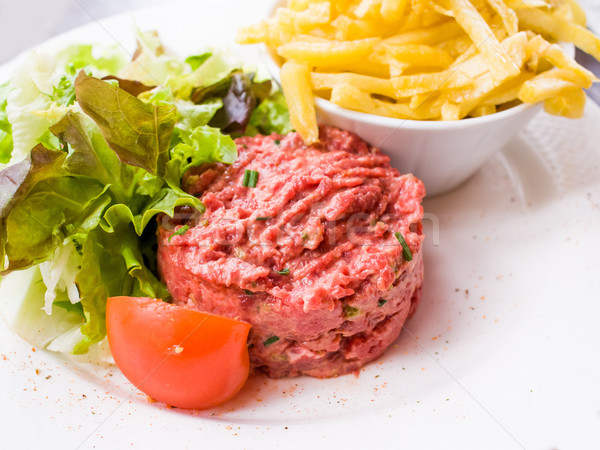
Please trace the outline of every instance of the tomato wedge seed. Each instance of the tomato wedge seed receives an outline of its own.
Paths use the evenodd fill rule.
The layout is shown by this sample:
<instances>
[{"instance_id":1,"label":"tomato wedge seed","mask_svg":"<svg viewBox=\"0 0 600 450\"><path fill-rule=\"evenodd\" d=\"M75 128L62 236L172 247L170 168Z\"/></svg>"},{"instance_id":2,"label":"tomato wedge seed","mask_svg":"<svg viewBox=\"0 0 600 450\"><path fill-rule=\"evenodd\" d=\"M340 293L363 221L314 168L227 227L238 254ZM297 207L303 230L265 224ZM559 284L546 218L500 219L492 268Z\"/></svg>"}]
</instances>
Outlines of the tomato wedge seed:
<instances>
[{"instance_id":1,"label":"tomato wedge seed","mask_svg":"<svg viewBox=\"0 0 600 450\"><path fill-rule=\"evenodd\" d=\"M154 399L179 408L206 409L222 404L233 397L241 389L249 374L249 361L247 342L250 325L244 322L188 309L155 299L139 297L112 297L108 299L106 316L108 341L116 364L131 383Z\"/></svg>"}]
</instances>

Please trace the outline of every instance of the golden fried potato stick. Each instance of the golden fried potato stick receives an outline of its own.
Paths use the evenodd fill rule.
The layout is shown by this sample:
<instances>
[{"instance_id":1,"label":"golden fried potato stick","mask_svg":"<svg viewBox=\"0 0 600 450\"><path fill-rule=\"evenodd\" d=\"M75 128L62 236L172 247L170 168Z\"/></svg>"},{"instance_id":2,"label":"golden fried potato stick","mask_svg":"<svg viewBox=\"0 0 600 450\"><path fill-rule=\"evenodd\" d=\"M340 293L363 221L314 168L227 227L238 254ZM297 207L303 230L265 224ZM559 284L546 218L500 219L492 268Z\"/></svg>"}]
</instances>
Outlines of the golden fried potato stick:
<instances>
[{"instance_id":1,"label":"golden fried potato stick","mask_svg":"<svg viewBox=\"0 0 600 450\"><path fill-rule=\"evenodd\" d=\"M386 44L379 47L379 51L373 55L376 61L390 64L395 63L406 68L417 68L421 67L438 68L446 68L452 64L453 60L447 52L439 48L421 44Z\"/></svg>"},{"instance_id":2,"label":"golden fried potato stick","mask_svg":"<svg viewBox=\"0 0 600 450\"><path fill-rule=\"evenodd\" d=\"M519 30L518 17L514 10L507 6L503 0L487 0L487 2L490 6L501 18L507 33L510 36L516 34Z\"/></svg>"},{"instance_id":3,"label":"golden fried potato stick","mask_svg":"<svg viewBox=\"0 0 600 450\"><path fill-rule=\"evenodd\" d=\"M457 22L471 38L492 69L493 76L497 78L504 78L507 76L517 76L521 69L513 62L508 54L502 47L488 24L483 18L476 8L467 0L445 0L444 2L454 15Z\"/></svg>"},{"instance_id":4,"label":"golden fried potato stick","mask_svg":"<svg viewBox=\"0 0 600 450\"><path fill-rule=\"evenodd\" d=\"M386 102L372 98L368 93L348 84L337 85L332 91L331 98L332 102L342 107L353 110L381 116L411 120L426 120L439 118L441 113L439 106L436 106L434 101L425 101L413 108L408 103L392 103Z\"/></svg>"},{"instance_id":5,"label":"golden fried potato stick","mask_svg":"<svg viewBox=\"0 0 600 450\"><path fill-rule=\"evenodd\" d=\"M559 96L571 96L573 92L582 90L576 83L564 79L560 77L560 73L556 73L556 69L553 69L537 75L523 84L519 92L519 99L524 102L529 103L535 103Z\"/></svg>"},{"instance_id":6,"label":"golden fried potato stick","mask_svg":"<svg viewBox=\"0 0 600 450\"><path fill-rule=\"evenodd\" d=\"M383 19L387 22L396 22L400 21L403 17L406 9L410 2L409 0L383 0L381 6L380 12Z\"/></svg>"},{"instance_id":7,"label":"golden fried potato stick","mask_svg":"<svg viewBox=\"0 0 600 450\"><path fill-rule=\"evenodd\" d=\"M549 36L558 41L571 42L576 46L596 59L600 61L600 38L587 29L580 25L572 23L557 15L539 9L525 8L520 8L516 10L521 26L526 27L543 36Z\"/></svg>"},{"instance_id":8,"label":"golden fried potato stick","mask_svg":"<svg viewBox=\"0 0 600 450\"><path fill-rule=\"evenodd\" d=\"M544 103L544 108L547 113L573 119L581 118L583 115L585 110L586 96L582 89L570 91L569 95L561 95L547 99Z\"/></svg>"},{"instance_id":9,"label":"golden fried potato stick","mask_svg":"<svg viewBox=\"0 0 600 450\"><path fill-rule=\"evenodd\" d=\"M429 27L403 32L386 38L382 40L380 45L391 44L423 44L432 45L446 41L464 35L464 30L454 21L447 21Z\"/></svg>"},{"instance_id":10,"label":"golden fried potato stick","mask_svg":"<svg viewBox=\"0 0 600 450\"><path fill-rule=\"evenodd\" d=\"M280 75L282 88L287 101L292 126L296 129L307 145L312 144L319 141L319 133L317 123L309 71L306 65L293 62L285 62L281 69Z\"/></svg>"},{"instance_id":11,"label":"golden fried potato stick","mask_svg":"<svg viewBox=\"0 0 600 450\"><path fill-rule=\"evenodd\" d=\"M313 89L317 91L330 90L339 85L345 84L355 86L363 91L393 98L395 97L395 91L391 81L388 79L374 77L352 73L324 73L312 72L311 77Z\"/></svg>"},{"instance_id":12,"label":"golden fried potato stick","mask_svg":"<svg viewBox=\"0 0 600 450\"><path fill-rule=\"evenodd\" d=\"M367 58L373 47L379 40L379 38L367 38L353 41L304 42L300 41L287 43L279 47L277 51L279 55L288 60L292 60L306 64L312 67L334 67L342 65L346 63L357 63Z\"/></svg>"},{"instance_id":13,"label":"golden fried potato stick","mask_svg":"<svg viewBox=\"0 0 600 450\"><path fill-rule=\"evenodd\" d=\"M481 105L473 109L469 114L470 117L480 117L492 114L496 112L497 110L495 104L492 104L488 105Z\"/></svg>"},{"instance_id":14,"label":"golden fried potato stick","mask_svg":"<svg viewBox=\"0 0 600 450\"><path fill-rule=\"evenodd\" d=\"M420 120L457 120L467 116L475 117L490 114L520 102L543 102L547 112L578 118L583 112L586 98L581 88L589 88L597 79L593 74L578 64L555 41L570 42L600 60L600 39L585 28L585 13L575 0L288 0L286 8L278 8L273 16L256 25L243 28L238 33L238 43L265 43L284 60L281 76L293 123L306 141L311 142L318 138L313 98L314 92L345 108L391 117Z\"/></svg>"},{"instance_id":15,"label":"golden fried potato stick","mask_svg":"<svg viewBox=\"0 0 600 450\"><path fill-rule=\"evenodd\" d=\"M551 44L545 40L542 36L536 34L529 42L527 46L528 53L547 60L555 67L571 72L579 85L584 88L589 89L594 81L599 81L594 74L577 63L573 58L566 54L564 50L557 44Z\"/></svg>"}]
</instances>

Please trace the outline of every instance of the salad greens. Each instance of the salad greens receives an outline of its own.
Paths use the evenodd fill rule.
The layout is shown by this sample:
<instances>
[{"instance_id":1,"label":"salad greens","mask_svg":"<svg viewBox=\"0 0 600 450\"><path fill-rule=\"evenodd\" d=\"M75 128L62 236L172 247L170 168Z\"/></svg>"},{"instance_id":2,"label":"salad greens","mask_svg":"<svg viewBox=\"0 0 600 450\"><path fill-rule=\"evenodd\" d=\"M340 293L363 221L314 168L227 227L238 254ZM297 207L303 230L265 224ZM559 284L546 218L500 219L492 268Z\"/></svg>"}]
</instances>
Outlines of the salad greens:
<instances>
[{"instance_id":1,"label":"salad greens","mask_svg":"<svg viewBox=\"0 0 600 450\"><path fill-rule=\"evenodd\" d=\"M6 110L8 97L9 88L8 83L0 84L0 165L9 162L13 147L12 136L12 131L10 123L9 123Z\"/></svg>"},{"instance_id":2,"label":"salad greens","mask_svg":"<svg viewBox=\"0 0 600 450\"><path fill-rule=\"evenodd\" d=\"M169 294L155 271L156 261L151 249L155 238L156 217L162 214L173 217L177 207L185 206L203 212L201 201L181 190L182 175L192 167L213 162L232 164L237 157L237 148L232 138L239 135L290 131L290 125L283 96L267 81L256 81L254 74L245 72L222 55L208 51L182 60L166 52L156 34L137 32L138 46L133 61L126 61L119 49L86 45L72 46L53 56L33 52L15 72L9 83L0 85L0 181L0 273L4 278L0 287L0 297L8 295L2 289L20 274L30 288L23 287L22 305L31 313L20 313L19 332L51 349L82 355L104 340L106 298L121 295L146 296L167 299ZM43 308L43 319L37 311Z\"/></svg>"}]
</instances>

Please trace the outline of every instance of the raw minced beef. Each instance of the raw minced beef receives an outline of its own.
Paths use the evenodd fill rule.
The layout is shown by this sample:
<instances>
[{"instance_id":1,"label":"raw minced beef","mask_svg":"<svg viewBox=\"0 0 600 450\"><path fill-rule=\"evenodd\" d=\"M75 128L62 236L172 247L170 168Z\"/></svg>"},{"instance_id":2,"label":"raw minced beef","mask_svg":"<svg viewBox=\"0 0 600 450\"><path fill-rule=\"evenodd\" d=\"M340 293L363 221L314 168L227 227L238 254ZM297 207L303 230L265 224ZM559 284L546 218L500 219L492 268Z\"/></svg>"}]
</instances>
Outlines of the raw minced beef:
<instances>
[{"instance_id":1,"label":"raw minced beef","mask_svg":"<svg viewBox=\"0 0 600 450\"><path fill-rule=\"evenodd\" d=\"M187 191L199 196L206 207L204 214L164 221L159 230L159 269L176 304L249 322L253 327L248 341L252 368L276 377L305 374L318 377L330 377L353 371L379 356L398 336L405 321L414 311L420 299L423 276L421 202L425 194L423 184L412 175L400 175L389 163L389 158L351 133L330 127L320 127L320 144L305 146L298 134L237 138L239 157L232 166L218 165L199 168L187 175L183 185ZM258 171L257 187L244 187L243 182L246 170ZM403 257L403 249L394 233L403 235L413 259ZM183 225L191 227L184 233L173 233Z\"/></svg>"}]
</instances>

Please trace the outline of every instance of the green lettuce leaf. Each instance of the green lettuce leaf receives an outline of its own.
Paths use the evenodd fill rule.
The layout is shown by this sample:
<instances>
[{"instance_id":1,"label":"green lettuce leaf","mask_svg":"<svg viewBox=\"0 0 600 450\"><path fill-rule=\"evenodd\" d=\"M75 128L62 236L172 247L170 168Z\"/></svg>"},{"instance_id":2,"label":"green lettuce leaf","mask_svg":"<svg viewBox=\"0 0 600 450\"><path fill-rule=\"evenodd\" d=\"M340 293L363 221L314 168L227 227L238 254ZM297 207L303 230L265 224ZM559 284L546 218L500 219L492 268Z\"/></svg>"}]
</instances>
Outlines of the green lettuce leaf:
<instances>
[{"instance_id":1,"label":"green lettuce leaf","mask_svg":"<svg viewBox=\"0 0 600 450\"><path fill-rule=\"evenodd\" d=\"M196 197L191 196L182 192L183 196L173 189L167 188L163 188L152 198L148 202L139 212L132 211L131 206L122 203L118 204L114 204L108 208L103 216L104 220L101 224L102 228L108 233L116 233L119 228L124 224L131 223L137 235L141 236L145 228L151 220L157 215L163 213L173 218L176 206L189 206L203 211L203 206Z\"/></svg>"},{"instance_id":2,"label":"green lettuce leaf","mask_svg":"<svg viewBox=\"0 0 600 450\"><path fill-rule=\"evenodd\" d=\"M190 70L189 66L182 60L166 52L156 32L150 31L146 33L136 29L137 48L133 60L117 73L113 73L121 78L138 81L146 85L155 85L168 86L171 79L176 78L185 74Z\"/></svg>"},{"instance_id":3,"label":"green lettuce leaf","mask_svg":"<svg viewBox=\"0 0 600 450\"><path fill-rule=\"evenodd\" d=\"M0 164L4 164L10 162L13 147L12 134L12 128L8 119L6 110L9 90L8 82L0 85Z\"/></svg>"},{"instance_id":4,"label":"green lettuce leaf","mask_svg":"<svg viewBox=\"0 0 600 450\"><path fill-rule=\"evenodd\" d=\"M55 58L45 54L33 52L15 69L10 80L6 109L6 114L12 130L13 149L11 155L11 162L18 162L26 158L30 149L36 145L38 139L53 123L52 118L38 112L49 110L52 104L51 95L55 84L59 81L60 75L57 69L57 62Z\"/></svg>"},{"instance_id":5,"label":"green lettuce leaf","mask_svg":"<svg viewBox=\"0 0 600 450\"><path fill-rule=\"evenodd\" d=\"M48 136L42 137L49 127L61 118L72 105L75 99L74 83L77 71L81 69L98 76L102 76L119 71L126 63L126 53L116 46L86 45L76 45L65 48L55 56L32 51L14 71L8 86L3 85L0 89L0 162L7 162L9 151L11 155L10 161L14 163L25 159L29 150L39 142L46 143ZM10 134L6 124L10 122ZM7 133L12 135L9 140ZM2 106L5 99L7 104Z\"/></svg>"},{"instance_id":6,"label":"green lettuce leaf","mask_svg":"<svg viewBox=\"0 0 600 450\"><path fill-rule=\"evenodd\" d=\"M60 79L57 84L53 85L52 92L50 96L51 101L59 105L68 106L72 105L75 100L75 96L74 83L76 75L76 70L73 64L67 66L65 74Z\"/></svg>"},{"instance_id":7,"label":"green lettuce leaf","mask_svg":"<svg viewBox=\"0 0 600 450\"><path fill-rule=\"evenodd\" d=\"M37 183L19 203L11 211L6 219L6 243L5 250L9 260L9 270L16 270L28 267L47 260L52 256L55 249L70 235L86 231L91 215L97 214L98 204L106 205L110 199L103 196L106 188L94 179L67 177L52 177Z\"/></svg>"},{"instance_id":8,"label":"green lettuce leaf","mask_svg":"<svg viewBox=\"0 0 600 450\"><path fill-rule=\"evenodd\" d=\"M207 52L197 55L192 55L186 58L185 61L191 68L193 72L194 71L196 70L213 55L212 52Z\"/></svg>"},{"instance_id":9,"label":"green lettuce leaf","mask_svg":"<svg viewBox=\"0 0 600 450\"><path fill-rule=\"evenodd\" d=\"M168 153L172 132L177 119L177 112L175 106L151 105L147 104L126 92L118 87L89 76L81 71L75 83L75 88L77 100L82 110L96 122L108 144L117 154L122 162L142 168L155 175L161 172L168 160Z\"/></svg>"},{"instance_id":10,"label":"green lettuce leaf","mask_svg":"<svg viewBox=\"0 0 600 450\"><path fill-rule=\"evenodd\" d=\"M105 315L106 311L106 300L112 293L116 296L125 281L125 277L121 266L122 262L118 255L114 255L104 249L99 242L95 233L91 233L87 238L82 249L81 269L75 279L79 290L85 318L85 322L81 327L81 331L84 337L73 349L73 354L82 354L87 352L92 344L99 342L105 337L106 333Z\"/></svg>"},{"instance_id":11,"label":"green lettuce leaf","mask_svg":"<svg viewBox=\"0 0 600 450\"><path fill-rule=\"evenodd\" d=\"M180 118L176 128L190 130L208 124L215 114L223 105L223 101L218 98L213 98L201 104L195 104L190 101L178 100L176 103Z\"/></svg>"},{"instance_id":12,"label":"green lettuce leaf","mask_svg":"<svg viewBox=\"0 0 600 450\"><path fill-rule=\"evenodd\" d=\"M86 67L93 68L107 74L116 74L128 63L128 55L123 49L115 45L85 44L76 44L67 47L58 52L56 56L58 63L64 66L72 66L74 69L73 73Z\"/></svg>"},{"instance_id":13,"label":"green lettuce leaf","mask_svg":"<svg viewBox=\"0 0 600 450\"><path fill-rule=\"evenodd\" d=\"M186 129L178 129L178 137L180 141L171 151L171 160L167 163L165 178L170 187L178 186L183 175L187 170L205 163L220 162L228 164L232 164L237 158L237 146L231 137L221 133L219 129L206 126L201 126L192 130Z\"/></svg>"},{"instance_id":14,"label":"green lettuce leaf","mask_svg":"<svg viewBox=\"0 0 600 450\"><path fill-rule=\"evenodd\" d=\"M156 86L148 86L138 81L133 80L129 80L117 77L112 75L109 75L102 78L102 80L107 81L116 81L119 87L124 90L128 93L136 97L145 92L150 91L156 88Z\"/></svg>"},{"instance_id":15,"label":"green lettuce leaf","mask_svg":"<svg viewBox=\"0 0 600 450\"><path fill-rule=\"evenodd\" d=\"M82 268L77 275L76 282L79 289L85 318L85 322L81 327L81 332L84 337L73 349L73 354L83 354L89 351L90 346L103 340L106 335L105 319L107 298L120 295L133 296L146 296L156 298L167 298L169 294L166 288L144 264L138 236L131 228L123 223L114 234L107 234L99 228L89 234L82 250Z\"/></svg>"},{"instance_id":16,"label":"green lettuce leaf","mask_svg":"<svg viewBox=\"0 0 600 450\"><path fill-rule=\"evenodd\" d=\"M292 131L292 127L289 120L289 112L282 91L278 90L269 97L261 102L252 114L246 133L251 135L260 134L269 135L273 133L282 134L286 134Z\"/></svg>"},{"instance_id":17,"label":"green lettuce leaf","mask_svg":"<svg viewBox=\"0 0 600 450\"><path fill-rule=\"evenodd\" d=\"M70 145L70 152L64 163L64 167L70 174L77 175L82 175L94 178L105 184L109 184L113 181L114 171L118 166L118 161L114 153L109 150L105 149L105 145L94 146L91 139L91 133L81 115L70 111L59 122L52 126L49 130L56 139Z\"/></svg>"}]
</instances>

